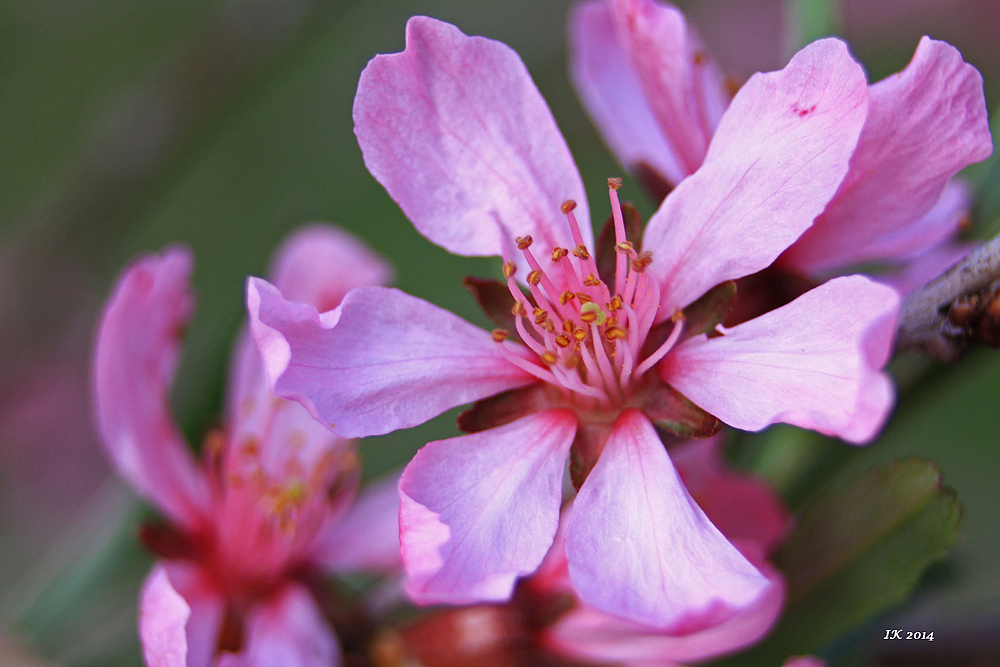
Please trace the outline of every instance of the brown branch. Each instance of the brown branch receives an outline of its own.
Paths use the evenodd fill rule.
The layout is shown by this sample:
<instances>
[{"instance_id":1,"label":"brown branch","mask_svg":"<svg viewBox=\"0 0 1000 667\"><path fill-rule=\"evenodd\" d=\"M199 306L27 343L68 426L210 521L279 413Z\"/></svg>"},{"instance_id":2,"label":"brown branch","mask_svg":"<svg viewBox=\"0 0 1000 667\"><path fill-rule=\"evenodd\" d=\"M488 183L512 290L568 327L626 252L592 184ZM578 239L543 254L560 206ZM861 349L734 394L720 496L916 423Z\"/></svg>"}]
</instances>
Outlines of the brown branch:
<instances>
[{"instance_id":1,"label":"brown branch","mask_svg":"<svg viewBox=\"0 0 1000 667\"><path fill-rule=\"evenodd\" d=\"M944 273L904 299L896 348L897 352L912 349L939 361L949 362L957 360L973 340L982 339L992 324L995 296L994 282L1000 279L1000 234L988 242L972 251L969 255Z\"/></svg>"}]
</instances>

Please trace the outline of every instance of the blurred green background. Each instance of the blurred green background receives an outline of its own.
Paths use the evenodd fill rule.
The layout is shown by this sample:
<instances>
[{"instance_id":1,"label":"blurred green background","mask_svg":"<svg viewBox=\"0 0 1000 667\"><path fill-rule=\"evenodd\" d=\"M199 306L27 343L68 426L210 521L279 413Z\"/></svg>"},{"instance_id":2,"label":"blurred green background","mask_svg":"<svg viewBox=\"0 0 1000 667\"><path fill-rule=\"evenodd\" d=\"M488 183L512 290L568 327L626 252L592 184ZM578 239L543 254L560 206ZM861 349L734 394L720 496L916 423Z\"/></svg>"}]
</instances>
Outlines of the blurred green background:
<instances>
[{"instance_id":1,"label":"blurred green background","mask_svg":"<svg viewBox=\"0 0 1000 667\"><path fill-rule=\"evenodd\" d=\"M459 281L467 274L498 276L496 261L453 257L420 237L364 167L352 130L351 107L358 75L373 54L402 50L404 21L413 14L431 15L509 44L523 57L571 146L588 189L596 220L606 215L605 178L623 173L601 144L566 77L565 19L570 2L241 0L227 2L72 0L40 2L8 0L0 10L0 417L0 664L140 665L135 629L135 596L150 562L133 537L145 510L107 471L89 423L87 360L95 315L114 278L129 259L176 242L189 245L195 253L198 305L174 393L176 415L194 444L217 419L229 349L244 316L243 287L247 274L262 275L272 249L289 230L311 221L334 221L368 241L396 266L398 287L486 325ZM820 476L912 453L935 459L965 505L962 541L945 563L932 569L915 601L830 649L846 663L886 665L880 628L911 623L963 642L970 627L1000 636L1000 418L997 408L1000 354L979 349L949 368L904 361L902 371L917 378L903 387L899 408L881 440L863 450L815 442ZM803 15L774 0L704 0L683 5L726 71L741 81L753 71L780 67L800 37L839 30L875 79L904 67L921 33L952 41L984 73L989 109L1000 101L1000 8L992 1L845 2L837 21L822 18L828 3L802 2ZM426 441L456 435L452 412L416 429L366 441L361 448L368 478L400 466ZM981 188L976 235L996 232L1000 177L994 161L972 173ZM777 439L804 440L798 433L779 430L740 448L752 454ZM622 193L647 215L654 209L628 178ZM788 494L809 495L792 480L785 479ZM762 466L760 458L745 454L743 464Z\"/></svg>"}]
</instances>

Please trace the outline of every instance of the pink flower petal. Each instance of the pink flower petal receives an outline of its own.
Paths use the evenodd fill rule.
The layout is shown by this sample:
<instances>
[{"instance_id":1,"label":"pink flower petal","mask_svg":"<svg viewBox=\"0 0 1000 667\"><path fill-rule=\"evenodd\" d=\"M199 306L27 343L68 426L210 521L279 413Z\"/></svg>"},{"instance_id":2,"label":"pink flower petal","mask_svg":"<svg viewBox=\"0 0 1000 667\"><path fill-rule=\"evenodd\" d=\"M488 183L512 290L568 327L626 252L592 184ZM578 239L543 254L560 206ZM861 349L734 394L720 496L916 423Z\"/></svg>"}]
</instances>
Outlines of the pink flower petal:
<instances>
[{"instance_id":1,"label":"pink flower petal","mask_svg":"<svg viewBox=\"0 0 1000 667\"><path fill-rule=\"evenodd\" d=\"M908 68L870 87L870 110L848 174L826 211L781 260L804 271L814 272L880 258L864 250L870 242L915 222L933 206L949 178L966 166L990 156L992 148L980 72L963 61L960 52L949 44L923 37Z\"/></svg>"},{"instance_id":2,"label":"pink flower petal","mask_svg":"<svg viewBox=\"0 0 1000 667\"><path fill-rule=\"evenodd\" d=\"M408 21L405 52L375 57L362 73L354 107L355 129L367 167L423 235L453 253L465 255L508 255L525 266L523 258L513 252L513 238L530 234L546 256L554 246L575 247L560 206L568 198L578 202L577 214L587 246L593 248L585 192L575 164L549 110L517 54L504 44L481 37L469 37L450 24L419 16Z\"/></svg>"},{"instance_id":3,"label":"pink flower petal","mask_svg":"<svg viewBox=\"0 0 1000 667\"><path fill-rule=\"evenodd\" d=\"M757 600L768 585L767 579L737 551L708 519L684 488L651 423L641 412L628 408L616 420L603 452L577 496L567 531L566 546L570 577L581 598L596 609L637 623L672 632L688 632L719 623Z\"/></svg>"},{"instance_id":4,"label":"pink flower petal","mask_svg":"<svg viewBox=\"0 0 1000 667\"><path fill-rule=\"evenodd\" d=\"M608 615L586 605L578 607L559 619L557 623L545 632L543 641L550 650L581 660L615 664L644 665L677 665L714 658L748 646L764 636L780 615L784 600L784 583L780 572L765 564L762 569L769 581L762 594L749 606L723 621L695 631L670 634L645 626Z\"/></svg>"},{"instance_id":5,"label":"pink flower petal","mask_svg":"<svg viewBox=\"0 0 1000 667\"><path fill-rule=\"evenodd\" d=\"M650 270L661 282L661 320L687 305L720 282L749 275L766 267L811 224L833 195L845 174L866 114L867 88L863 72L840 41L826 38L804 48L780 72L754 75L739 91L718 127L702 167L678 186L649 221L642 246L654 254Z\"/></svg>"},{"instance_id":6,"label":"pink flower petal","mask_svg":"<svg viewBox=\"0 0 1000 667\"><path fill-rule=\"evenodd\" d=\"M182 331L193 310L193 297L187 287L192 261L188 250L173 248L160 255L147 256L137 261L123 273L106 305L100 321L94 358L93 376L96 419L106 452L120 473L142 495L153 502L176 522L190 528L202 520L208 504L207 486L170 414L169 391L180 353Z\"/></svg>"},{"instance_id":7,"label":"pink flower petal","mask_svg":"<svg viewBox=\"0 0 1000 667\"><path fill-rule=\"evenodd\" d=\"M713 132L728 102L721 77L696 33L677 8L648 0L610 0L610 19L619 44L644 92L646 101L667 141L681 170L681 178L695 172L702 163Z\"/></svg>"},{"instance_id":8,"label":"pink flower petal","mask_svg":"<svg viewBox=\"0 0 1000 667\"><path fill-rule=\"evenodd\" d=\"M617 41L610 4L604 0L593 0L578 4L570 12L569 27L570 70L575 87L587 110L611 149L626 168L634 171L641 162L651 167L668 182L677 183L690 173L681 167L662 131L645 95L630 58Z\"/></svg>"},{"instance_id":9,"label":"pink flower petal","mask_svg":"<svg viewBox=\"0 0 1000 667\"><path fill-rule=\"evenodd\" d=\"M969 254L977 245L973 243L948 243L931 250L905 264L898 270L877 275L877 280L892 287L902 294L907 295L941 275L947 270Z\"/></svg>"},{"instance_id":10,"label":"pink flower petal","mask_svg":"<svg viewBox=\"0 0 1000 667\"><path fill-rule=\"evenodd\" d=\"M139 609L139 631L146 663L149 667L208 667L216 651L218 630L223 616L224 600L204 584L200 571L188 565L179 563L166 564L161 562L156 565L146 579L140 596Z\"/></svg>"},{"instance_id":11,"label":"pink flower petal","mask_svg":"<svg viewBox=\"0 0 1000 667\"><path fill-rule=\"evenodd\" d=\"M533 382L535 378L500 355L490 334L444 310L395 289L374 287L350 291L339 308L321 316L312 306L286 301L277 289L263 280L251 278L247 288L251 326L276 394L302 402L314 416L343 437L358 437L380 434L417 425L450 408Z\"/></svg>"},{"instance_id":12,"label":"pink flower petal","mask_svg":"<svg viewBox=\"0 0 1000 667\"><path fill-rule=\"evenodd\" d=\"M723 438L718 436L708 439L687 441L671 449L670 456L686 488L714 525L731 541L739 545L749 541L758 545L760 553L766 554L779 544L790 524L790 516L774 489L764 481L749 474L729 469L722 454ZM753 562L750 554L743 552Z\"/></svg>"},{"instance_id":13,"label":"pink flower petal","mask_svg":"<svg viewBox=\"0 0 1000 667\"><path fill-rule=\"evenodd\" d=\"M796 656L788 658L783 665L783 667L825 667L827 663L824 661L812 656Z\"/></svg>"},{"instance_id":14,"label":"pink flower petal","mask_svg":"<svg viewBox=\"0 0 1000 667\"><path fill-rule=\"evenodd\" d=\"M906 260L918 260L927 254L933 252L959 234L967 221L972 204L972 194L970 186L964 181L957 177L948 182L937 201L922 217L903 227L891 231L872 240L857 250L857 256L882 262Z\"/></svg>"},{"instance_id":15,"label":"pink flower petal","mask_svg":"<svg viewBox=\"0 0 1000 667\"><path fill-rule=\"evenodd\" d=\"M272 600L254 608L248 616L244 641L245 647L238 655L224 654L217 667L273 667L278 664L284 667L338 667L341 663L340 648L331 628L324 618L308 591L300 585L289 584Z\"/></svg>"},{"instance_id":16,"label":"pink flower petal","mask_svg":"<svg viewBox=\"0 0 1000 667\"><path fill-rule=\"evenodd\" d=\"M567 410L548 410L490 430L427 444L406 468L400 482L400 519L402 554L408 577L406 590L415 601L422 604L439 602L454 604L506 600L510 595L517 577L535 571L545 555L557 530L565 461L576 431L576 418Z\"/></svg>"},{"instance_id":17,"label":"pink flower petal","mask_svg":"<svg viewBox=\"0 0 1000 667\"><path fill-rule=\"evenodd\" d=\"M263 363L249 330L244 330L235 345L227 405L227 432L230 442L225 465L228 472L242 465L262 466L273 477L285 477L292 461L296 469L315 470L319 461L333 450L345 447L348 443L332 434L312 417L302 405L276 398L271 391ZM392 268L358 239L336 227L318 224L302 228L288 237L278 250L269 272L276 285L289 300L312 305L322 312L336 308L350 289L387 283L392 277ZM240 456L241 447L249 442L260 455L249 458Z\"/></svg>"},{"instance_id":18,"label":"pink flower petal","mask_svg":"<svg viewBox=\"0 0 1000 667\"><path fill-rule=\"evenodd\" d=\"M371 484L362 491L344 517L331 526L320 535L314 548L313 559L334 571L353 571L357 570L384 571L395 569L401 566L398 517L400 504L398 488L399 473L385 477Z\"/></svg>"},{"instance_id":19,"label":"pink flower petal","mask_svg":"<svg viewBox=\"0 0 1000 667\"><path fill-rule=\"evenodd\" d=\"M859 275L834 279L804 294L790 304L728 330L724 336L708 339L704 336L693 337L670 352L658 368L663 379L701 407L735 428L755 431L775 422L789 423L857 443L869 440L885 421L892 404L892 385L879 370L887 360L892 342L899 298L895 291Z\"/></svg>"}]
</instances>

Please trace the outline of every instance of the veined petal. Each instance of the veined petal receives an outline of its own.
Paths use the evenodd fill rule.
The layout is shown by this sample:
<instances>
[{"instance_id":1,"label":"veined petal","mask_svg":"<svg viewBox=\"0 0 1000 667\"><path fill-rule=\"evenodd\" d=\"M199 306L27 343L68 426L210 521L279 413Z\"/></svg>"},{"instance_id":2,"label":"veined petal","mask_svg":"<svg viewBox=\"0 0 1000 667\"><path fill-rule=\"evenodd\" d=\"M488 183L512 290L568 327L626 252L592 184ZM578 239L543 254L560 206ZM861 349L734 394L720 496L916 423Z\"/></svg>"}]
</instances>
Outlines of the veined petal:
<instances>
[{"instance_id":1,"label":"veined petal","mask_svg":"<svg viewBox=\"0 0 1000 667\"><path fill-rule=\"evenodd\" d=\"M339 667L341 660L340 648L331 628L324 618L308 591L300 585L289 584L271 600L254 608L248 616L244 642L245 648L238 654L226 654L219 660L218 667L271 667L278 665L285 667Z\"/></svg>"},{"instance_id":2,"label":"veined petal","mask_svg":"<svg viewBox=\"0 0 1000 667\"><path fill-rule=\"evenodd\" d=\"M585 192L576 166L548 108L518 55L504 44L481 37L469 37L450 24L417 15L407 23L406 48L402 53L376 56L363 71L354 105L355 129L367 167L423 235L451 252L464 255L506 255L526 266L513 247L513 238L530 234L547 255L556 245L570 249L575 246L559 206L566 200L575 200L585 242L593 248Z\"/></svg>"},{"instance_id":3,"label":"veined petal","mask_svg":"<svg viewBox=\"0 0 1000 667\"><path fill-rule=\"evenodd\" d=\"M517 577L533 572L540 564L554 538L558 525L565 461L576 431L576 418L569 410L548 410L490 430L427 444L406 468L400 482L400 535L403 559L408 577L406 589L415 602L461 604L483 601L500 601L509 598Z\"/></svg>"},{"instance_id":4,"label":"veined petal","mask_svg":"<svg viewBox=\"0 0 1000 667\"><path fill-rule=\"evenodd\" d=\"M687 340L669 353L658 369L663 380L722 421L739 429L755 431L777 422L789 423L857 443L868 441L883 424L892 405L893 393L889 381L879 370L887 360L891 347L900 296L893 290L860 275L834 279L808 292L787 305L728 330L724 336L709 339L701 335Z\"/></svg>"},{"instance_id":5,"label":"veined petal","mask_svg":"<svg viewBox=\"0 0 1000 667\"><path fill-rule=\"evenodd\" d=\"M633 172L643 162L670 183L679 183L689 172L682 168L660 128L638 79L629 56L618 43L615 33L611 5L605 0L593 0L577 4L570 12L569 27L570 72L577 91L593 121L620 162Z\"/></svg>"},{"instance_id":6,"label":"veined petal","mask_svg":"<svg viewBox=\"0 0 1000 667\"><path fill-rule=\"evenodd\" d=\"M722 622L690 632L667 633L606 614L585 605L573 609L545 632L543 641L551 650L579 659L614 664L625 664L637 667L658 667L687 664L694 661L702 661L735 651L756 641L765 635L780 615L784 600L784 583L781 574L772 567L763 564L762 569L769 582L763 592L753 603Z\"/></svg>"},{"instance_id":7,"label":"veined petal","mask_svg":"<svg viewBox=\"0 0 1000 667\"><path fill-rule=\"evenodd\" d=\"M347 442L333 435L312 417L303 406L278 398L272 393L262 359L247 328L241 332L234 349L233 364L227 396L227 434L230 443L225 461L227 470L240 468L241 464L260 465L272 476L285 477L292 459L297 469L314 470L321 459L333 450L347 446ZM289 300L312 305L322 312L336 308L351 289L389 283L393 275L392 267L358 239L337 227L315 224L303 228L290 235L277 251L269 272L275 284ZM240 448L249 444L256 453L253 457L240 457Z\"/></svg>"},{"instance_id":8,"label":"veined petal","mask_svg":"<svg viewBox=\"0 0 1000 667\"><path fill-rule=\"evenodd\" d=\"M744 607L753 604L769 585L767 579L714 527L685 489L650 421L637 410L627 409L616 420L603 452L577 496L567 531L566 546L570 577L581 598L596 609L657 629L685 633L719 623Z\"/></svg>"},{"instance_id":9,"label":"veined petal","mask_svg":"<svg viewBox=\"0 0 1000 667\"><path fill-rule=\"evenodd\" d=\"M610 17L618 42L625 53L645 94L645 98L681 169L682 178L693 173L702 163L714 130L728 102L721 78L696 32L685 20L683 14L675 7L650 0L610 0Z\"/></svg>"},{"instance_id":10,"label":"veined petal","mask_svg":"<svg viewBox=\"0 0 1000 667\"><path fill-rule=\"evenodd\" d=\"M174 521L190 528L203 518L209 501L207 485L170 413L169 392L180 354L182 333L193 309L193 296L187 286L192 264L190 253L185 249L173 248L163 254L143 257L123 273L106 305L100 321L94 358L93 379L96 418L105 450L119 472L142 495L154 503Z\"/></svg>"},{"instance_id":11,"label":"veined petal","mask_svg":"<svg viewBox=\"0 0 1000 667\"><path fill-rule=\"evenodd\" d=\"M908 68L870 87L869 113L848 173L826 211L781 260L803 271L814 272L880 258L866 246L874 240L916 222L936 203L947 181L961 169L990 155L992 148L981 74L972 66L964 62L958 50L944 42L923 37Z\"/></svg>"},{"instance_id":12,"label":"veined petal","mask_svg":"<svg viewBox=\"0 0 1000 667\"><path fill-rule=\"evenodd\" d=\"M195 567L181 563L168 564L161 562L156 564L144 583L139 602L139 631L146 663L149 667L208 667L212 661L218 641L217 635L223 616L224 600L203 583L200 571Z\"/></svg>"},{"instance_id":13,"label":"veined petal","mask_svg":"<svg viewBox=\"0 0 1000 667\"><path fill-rule=\"evenodd\" d=\"M388 571L401 566L398 517L400 504L398 486L400 474L396 473L382 478L363 489L343 518L328 528L318 537L314 550L313 559L333 571Z\"/></svg>"},{"instance_id":14,"label":"veined petal","mask_svg":"<svg viewBox=\"0 0 1000 667\"><path fill-rule=\"evenodd\" d=\"M757 272L767 266L808 227L826 205L843 179L865 118L868 92L863 72L840 41L825 38L804 48L779 72L754 75L737 94L718 127L702 167L674 190L648 222L642 247L653 252L653 261L648 270L661 282L660 319L667 318L717 284Z\"/></svg>"},{"instance_id":15,"label":"veined petal","mask_svg":"<svg viewBox=\"0 0 1000 667\"><path fill-rule=\"evenodd\" d=\"M302 402L317 419L345 438L381 434L417 425L450 408L536 381L534 377L511 363L498 352L490 334L425 301L391 288L371 287L351 291L337 309L321 315L312 306L286 301L277 289L265 281L252 277L248 282L248 304L253 332L276 394Z\"/></svg>"}]
</instances>

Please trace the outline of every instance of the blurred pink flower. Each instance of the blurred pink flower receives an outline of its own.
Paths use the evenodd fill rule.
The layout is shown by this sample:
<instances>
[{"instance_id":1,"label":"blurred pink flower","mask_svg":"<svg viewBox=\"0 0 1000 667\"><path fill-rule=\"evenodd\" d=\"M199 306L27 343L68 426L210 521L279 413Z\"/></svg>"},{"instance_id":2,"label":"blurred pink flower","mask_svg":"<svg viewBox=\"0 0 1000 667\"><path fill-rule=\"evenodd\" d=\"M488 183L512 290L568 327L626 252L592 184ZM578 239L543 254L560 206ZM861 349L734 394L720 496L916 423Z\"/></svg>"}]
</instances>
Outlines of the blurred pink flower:
<instances>
[{"instance_id":1,"label":"blurred pink flower","mask_svg":"<svg viewBox=\"0 0 1000 667\"><path fill-rule=\"evenodd\" d=\"M958 232L970 204L963 184L948 182L959 170L992 154L982 77L951 45L923 37L907 69L869 87L867 115L846 176L822 213L778 259L777 266L813 277L825 277L861 263L874 261L904 264L950 241ZM706 155L730 97L729 90L698 35L675 7L652 0L591 0L576 6L570 20L571 72L581 98L613 151L625 166L663 193L695 172ZM945 269L924 264L927 271Z\"/></svg>"},{"instance_id":2,"label":"blurred pink flower","mask_svg":"<svg viewBox=\"0 0 1000 667\"><path fill-rule=\"evenodd\" d=\"M140 602L140 632L147 663L152 666L259 665L329 665L339 662L338 643L307 587L312 570L387 569L398 563L398 502L393 479L355 497L359 477L354 442L334 436L315 422L301 406L271 395L259 356L247 332L243 332L235 347L223 429L207 436L201 466L194 461L169 413L169 389L180 352L180 337L193 309L193 296L187 284L193 261L186 249L175 248L139 259L123 273L103 312L97 341L93 376L98 426L108 455L121 475L164 514L170 526L147 526L143 539L162 556L145 582ZM283 246L270 275L295 298L327 308L336 306L349 289L386 282L391 269L356 240L340 230L316 226L299 231Z\"/></svg>"},{"instance_id":3,"label":"blurred pink flower","mask_svg":"<svg viewBox=\"0 0 1000 667\"><path fill-rule=\"evenodd\" d=\"M396 290L376 287L352 291L338 309L325 313L287 299L267 282L252 278L247 291L251 323L277 394L298 400L340 436L355 437L412 427L452 407L520 388L501 397L473 434L425 445L401 477L401 541L410 595L420 603L507 599L518 577L535 571L556 535L565 459L571 450L580 490L566 537L570 577L583 599L597 609L659 628L718 622L757 600L769 583L703 515L680 481L653 426L711 432L718 421L753 431L783 421L862 443L875 435L892 405L892 387L880 369L889 352L898 302L896 292L857 275L830 281L785 307L719 335L710 328L685 330L683 310L718 284L765 268L812 223L841 184L864 121L868 95L863 73L840 42L825 39L806 48L781 72L755 75L740 91L722 118L701 167L673 192L649 221L640 249L627 240L615 182L610 189L617 253L615 274L599 277L583 185L562 136L520 59L506 46L422 16L408 22L406 51L374 58L362 74L354 108L355 128L367 166L426 238L459 255L501 255L522 345L482 330L437 307ZM528 304L514 276L524 279L535 305Z\"/></svg>"}]
</instances>

